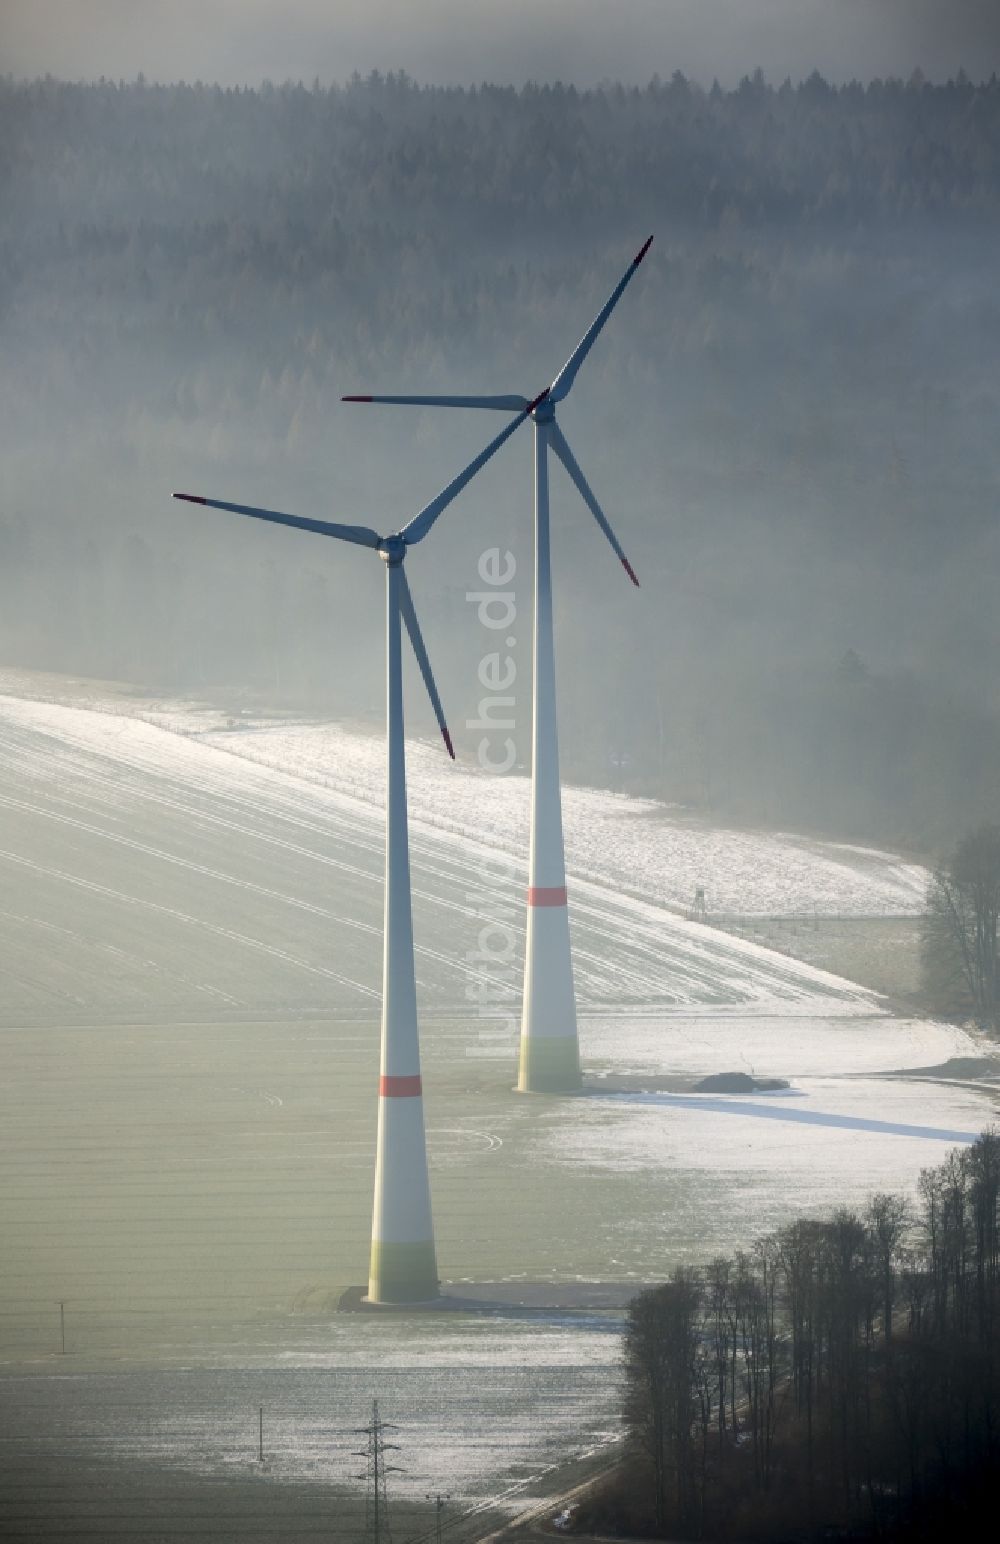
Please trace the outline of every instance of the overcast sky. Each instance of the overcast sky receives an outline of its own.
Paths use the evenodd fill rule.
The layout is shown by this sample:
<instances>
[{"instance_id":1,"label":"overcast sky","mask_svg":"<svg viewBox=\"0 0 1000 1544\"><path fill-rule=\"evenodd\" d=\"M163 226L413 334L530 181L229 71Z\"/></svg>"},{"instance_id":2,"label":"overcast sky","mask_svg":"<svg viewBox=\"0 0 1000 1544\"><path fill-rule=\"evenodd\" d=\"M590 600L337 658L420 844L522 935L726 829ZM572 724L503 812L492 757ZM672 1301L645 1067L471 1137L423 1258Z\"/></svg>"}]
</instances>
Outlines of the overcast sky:
<instances>
[{"instance_id":1,"label":"overcast sky","mask_svg":"<svg viewBox=\"0 0 1000 1544\"><path fill-rule=\"evenodd\" d=\"M420 80L437 82L570 80L584 85L607 77L644 82L655 72L667 76L676 68L708 84L714 75L730 84L759 63L770 78L801 77L816 68L832 79L891 74L908 76L917 65L936 80L963 68L976 79L1000 69L1000 0L349 0L20 0L0 0L0 71L26 77L49 72L64 78L134 77L140 70L153 80L198 79L237 83L270 79L342 80L355 70L403 68Z\"/></svg>"}]
</instances>

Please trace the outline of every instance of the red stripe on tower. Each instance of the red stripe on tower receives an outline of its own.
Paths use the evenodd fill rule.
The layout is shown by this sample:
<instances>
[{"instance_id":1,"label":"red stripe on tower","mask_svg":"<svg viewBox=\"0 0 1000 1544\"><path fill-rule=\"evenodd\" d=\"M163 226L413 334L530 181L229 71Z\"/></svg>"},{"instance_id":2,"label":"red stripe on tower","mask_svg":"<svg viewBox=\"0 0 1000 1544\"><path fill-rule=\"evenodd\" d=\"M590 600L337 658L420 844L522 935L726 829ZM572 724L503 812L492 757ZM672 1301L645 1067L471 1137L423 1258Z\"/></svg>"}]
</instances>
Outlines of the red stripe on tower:
<instances>
[{"instance_id":1,"label":"red stripe on tower","mask_svg":"<svg viewBox=\"0 0 1000 1544\"><path fill-rule=\"evenodd\" d=\"M390 1076L382 1075L380 1079L380 1097L419 1097L422 1092L421 1075L399 1076Z\"/></svg>"},{"instance_id":2,"label":"red stripe on tower","mask_svg":"<svg viewBox=\"0 0 1000 1544\"><path fill-rule=\"evenodd\" d=\"M528 905L538 907L554 907L567 905L567 891L565 887L528 887Z\"/></svg>"}]
</instances>

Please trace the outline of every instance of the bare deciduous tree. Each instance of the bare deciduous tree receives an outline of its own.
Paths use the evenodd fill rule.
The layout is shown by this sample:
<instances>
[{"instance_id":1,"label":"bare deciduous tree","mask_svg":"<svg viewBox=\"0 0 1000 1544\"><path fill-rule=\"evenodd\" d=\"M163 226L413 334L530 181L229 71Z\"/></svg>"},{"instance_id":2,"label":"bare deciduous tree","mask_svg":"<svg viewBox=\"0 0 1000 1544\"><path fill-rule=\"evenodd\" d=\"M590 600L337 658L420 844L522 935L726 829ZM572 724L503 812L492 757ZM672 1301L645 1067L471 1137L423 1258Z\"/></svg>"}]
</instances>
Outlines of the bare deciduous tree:
<instances>
[{"instance_id":1,"label":"bare deciduous tree","mask_svg":"<svg viewBox=\"0 0 1000 1544\"><path fill-rule=\"evenodd\" d=\"M935 998L954 1007L969 1006L982 1025L996 1029L1000 1017L1000 825L983 824L964 837L948 861L936 870L930 882L923 951L925 979Z\"/></svg>"},{"instance_id":2,"label":"bare deciduous tree","mask_svg":"<svg viewBox=\"0 0 1000 1544\"><path fill-rule=\"evenodd\" d=\"M629 1395L625 1420L653 1462L656 1525L662 1531L669 1516L682 1525L695 1524L700 1509L695 1480L693 1428L708 1388L708 1363L702 1347L700 1314L702 1290L696 1275L680 1268L668 1284L641 1293L630 1305L625 1350ZM705 1414L702 1449L707 1441L707 1418Z\"/></svg>"}]
</instances>

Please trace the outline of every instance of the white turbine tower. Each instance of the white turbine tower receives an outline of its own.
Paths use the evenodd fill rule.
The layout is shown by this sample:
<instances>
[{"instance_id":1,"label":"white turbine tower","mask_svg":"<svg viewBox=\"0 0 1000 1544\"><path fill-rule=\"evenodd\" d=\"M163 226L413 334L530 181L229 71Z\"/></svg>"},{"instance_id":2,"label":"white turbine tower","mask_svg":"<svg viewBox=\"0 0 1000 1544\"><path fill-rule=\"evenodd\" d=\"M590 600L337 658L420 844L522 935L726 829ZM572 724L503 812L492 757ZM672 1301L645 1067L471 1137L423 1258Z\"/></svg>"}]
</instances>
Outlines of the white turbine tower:
<instances>
[{"instance_id":1,"label":"white turbine tower","mask_svg":"<svg viewBox=\"0 0 1000 1544\"><path fill-rule=\"evenodd\" d=\"M434 499L397 533L383 538L371 528L335 524L193 495L175 494L175 498L297 528L373 549L386 564L387 715L387 799L382 1021L376 1169L368 1299L376 1304L425 1302L439 1295L427 1166L415 988L408 839L401 657L401 620L406 629L447 749L454 760L454 752L403 568L406 551L426 536L437 518L523 420L522 413Z\"/></svg>"},{"instance_id":2,"label":"white turbine tower","mask_svg":"<svg viewBox=\"0 0 1000 1544\"><path fill-rule=\"evenodd\" d=\"M525 966L518 1087L521 1092L575 1092L582 1086L568 918L557 733L549 525L548 452L550 447L566 470L635 586L639 582L556 421L556 405L568 396L581 365L653 241L652 235L644 244L592 324L550 385L532 399L514 395L447 396L433 395L352 395L342 399L349 402L480 408L531 415L535 429L534 482L535 591L533 661L532 795Z\"/></svg>"}]
</instances>

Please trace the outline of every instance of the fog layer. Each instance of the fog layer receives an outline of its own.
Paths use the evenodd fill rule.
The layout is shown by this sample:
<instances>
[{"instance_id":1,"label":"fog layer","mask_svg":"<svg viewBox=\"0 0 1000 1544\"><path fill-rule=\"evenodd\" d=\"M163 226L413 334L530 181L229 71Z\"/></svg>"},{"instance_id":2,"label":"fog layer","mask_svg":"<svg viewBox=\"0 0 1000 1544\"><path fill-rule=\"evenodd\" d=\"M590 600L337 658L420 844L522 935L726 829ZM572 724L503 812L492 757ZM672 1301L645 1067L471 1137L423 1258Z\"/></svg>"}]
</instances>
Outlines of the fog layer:
<instances>
[{"instance_id":1,"label":"fog layer","mask_svg":"<svg viewBox=\"0 0 1000 1544\"><path fill-rule=\"evenodd\" d=\"M131 0L4 0L0 22L0 65L20 75L51 73L70 78L133 77L142 70L151 79L217 80L226 84L293 79L341 80L354 69L402 68L432 83L561 79L587 85L613 78L645 83L654 69L666 77L677 67L707 85L716 77L729 86L756 64L774 78L807 76L814 67L839 81L922 71L940 81L964 68L977 80L1000 68L1000 17L994 0L621 0L613 5L604 0L507 0L502 7L468 0L371 0L363 6L323 0Z\"/></svg>"},{"instance_id":2,"label":"fog layer","mask_svg":"<svg viewBox=\"0 0 1000 1544\"><path fill-rule=\"evenodd\" d=\"M170 502L172 488L396 529L501 426L493 416L344 407L342 392L391 389L537 391L550 380L647 233L657 242L580 376L560 421L643 582L634 592L558 467L553 469L558 642L565 774L684 800L717 818L767 821L931 848L969 819L997 813L1000 766L997 475L999 309L995 295L1000 87L889 82L834 91L819 76L775 91L759 76L707 95L680 76L644 89L419 89L400 77L375 77L333 90L0 84L0 452L0 657L18 663L333 713L382 714L382 573L366 554ZM529 753L530 430L521 430L413 558L409 574L460 744L474 754L479 660L497 645L468 600L485 547L510 547L516 557L515 732L522 761ZM412 725L428 727L415 692Z\"/></svg>"}]
</instances>

